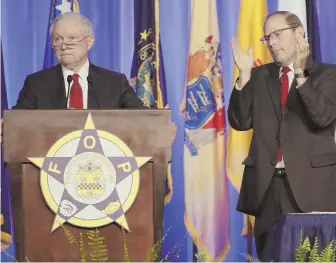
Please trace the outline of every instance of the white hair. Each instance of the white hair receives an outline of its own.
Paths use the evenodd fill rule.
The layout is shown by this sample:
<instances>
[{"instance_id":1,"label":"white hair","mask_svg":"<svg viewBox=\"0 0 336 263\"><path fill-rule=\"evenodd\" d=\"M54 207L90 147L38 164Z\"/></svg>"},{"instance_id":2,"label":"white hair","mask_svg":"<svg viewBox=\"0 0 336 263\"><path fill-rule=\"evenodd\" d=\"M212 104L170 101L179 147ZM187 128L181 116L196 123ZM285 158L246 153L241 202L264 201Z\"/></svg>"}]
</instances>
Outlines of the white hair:
<instances>
[{"instance_id":1,"label":"white hair","mask_svg":"<svg viewBox=\"0 0 336 263\"><path fill-rule=\"evenodd\" d=\"M71 12L66 12L56 17L51 24L49 32L50 36L52 36L55 25L58 21L65 19L78 18L80 19L83 25L87 30L87 36L92 36L94 35L93 28L91 21L86 17L80 14L81 13Z\"/></svg>"}]
</instances>

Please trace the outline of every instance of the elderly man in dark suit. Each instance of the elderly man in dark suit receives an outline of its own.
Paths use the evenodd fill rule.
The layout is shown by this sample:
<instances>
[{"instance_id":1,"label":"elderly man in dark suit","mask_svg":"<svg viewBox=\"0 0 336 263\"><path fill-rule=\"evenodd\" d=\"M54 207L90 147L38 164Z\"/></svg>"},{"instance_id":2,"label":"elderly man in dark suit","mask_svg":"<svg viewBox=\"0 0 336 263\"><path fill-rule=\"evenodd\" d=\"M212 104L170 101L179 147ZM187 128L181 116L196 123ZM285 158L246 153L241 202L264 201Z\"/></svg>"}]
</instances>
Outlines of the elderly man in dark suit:
<instances>
[{"instance_id":1,"label":"elderly man in dark suit","mask_svg":"<svg viewBox=\"0 0 336 263\"><path fill-rule=\"evenodd\" d=\"M129 85L125 75L98 67L89 62L88 57L88 53L95 41L91 22L85 17L77 13L65 13L55 19L51 28L52 45L59 63L58 65L27 76L24 86L20 92L17 103L12 109L60 109L64 108L83 109L92 109L101 108L105 109L122 108L144 108L143 104L134 91Z\"/></svg>"},{"instance_id":2,"label":"elderly man in dark suit","mask_svg":"<svg viewBox=\"0 0 336 263\"><path fill-rule=\"evenodd\" d=\"M232 92L229 107L229 122L233 129L241 131L253 129L253 134L249 154L243 163L245 167L237 210L255 216L255 236L258 255L262 261L262 252L266 242L268 232L272 219L282 214L291 212L330 211L336 211L336 151L336 146L334 140L334 124L336 120L336 70L334 66L325 64L315 63L310 60L310 54L308 42L304 38L305 33L300 19L294 14L284 11L280 11L267 16L264 25L264 36L261 40L266 44L274 60L272 63L253 68L253 57L251 48L246 55L242 50L237 39L232 39L232 48L234 61L240 72L238 80Z\"/></svg>"}]
</instances>

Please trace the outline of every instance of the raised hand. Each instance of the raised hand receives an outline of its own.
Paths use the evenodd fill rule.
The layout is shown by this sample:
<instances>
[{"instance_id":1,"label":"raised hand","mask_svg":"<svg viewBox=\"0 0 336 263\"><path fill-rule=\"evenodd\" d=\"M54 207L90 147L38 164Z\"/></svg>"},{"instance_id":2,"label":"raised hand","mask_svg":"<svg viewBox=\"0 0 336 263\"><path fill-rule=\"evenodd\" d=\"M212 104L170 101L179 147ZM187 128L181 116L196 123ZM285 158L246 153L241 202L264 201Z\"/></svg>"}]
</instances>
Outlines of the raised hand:
<instances>
[{"instance_id":1,"label":"raised hand","mask_svg":"<svg viewBox=\"0 0 336 263\"><path fill-rule=\"evenodd\" d=\"M297 52L293 67L294 67L295 72L298 73L303 72L305 69L307 60L310 53L309 45L307 40L305 40L300 34L297 39Z\"/></svg>"},{"instance_id":2,"label":"raised hand","mask_svg":"<svg viewBox=\"0 0 336 263\"><path fill-rule=\"evenodd\" d=\"M253 59L252 48L250 47L248 48L248 52L246 55L243 51L240 44L239 40L235 38L232 38L231 43L233 58L236 65L240 72L251 72L253 65L254 61Z\"/></svg>"}]
</instances>

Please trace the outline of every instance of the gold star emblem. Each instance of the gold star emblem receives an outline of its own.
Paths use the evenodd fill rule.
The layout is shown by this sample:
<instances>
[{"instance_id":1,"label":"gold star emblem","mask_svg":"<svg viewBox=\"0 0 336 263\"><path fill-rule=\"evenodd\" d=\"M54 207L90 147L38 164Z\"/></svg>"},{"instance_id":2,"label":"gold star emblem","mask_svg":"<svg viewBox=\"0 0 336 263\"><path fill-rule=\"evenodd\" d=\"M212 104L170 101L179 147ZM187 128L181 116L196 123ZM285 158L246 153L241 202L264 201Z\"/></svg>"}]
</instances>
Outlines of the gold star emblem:
<instances>
[{"instance_id":1,"label":"gold star emblem","mask_svg":"<svg viewBox=\"0 0 336 263\"><path fill-rule=\"evenodd\" d=\"M150 27L147 31L146 28L144 31L140 33L140 37L141 37L138 43L138 45L142 43L143 41L147 41L148 40L146 39L152 35L152 30Z\"/></svg>"},{"instance_id":2,"label":"gold star emblem","mask_svg":"<svg viewBox=\"0 0 336 263\"><path fill-rule=\"evenodd\" d=\"M147 41L147 39L149 36L149 32L146 31L148 30L144 30L144 32L140 33L141 37L141 40L143 40Z\"/></svg>"},{"instance_id":3,"label":"gold star emblem","mask_svg":"<svg viewBox=\"0 0 336 263\"><path fill-rule=\"evenodd\" d=\"M44 157L28 157L27 159L41 169L40 176L41 189L46 202L56 215L51 229L51 233L66 222L73 225L88 228L95 228L115 222L129 232L125 214L130 208L135 200L139 189L140 176L139 169L153 157L135 157L126 144L118 137L105 131L95 129L92 117L89 112L84 128L65 135L55 143ZM107 152L108 147L118 147L121 152ZM126 197L120 199L120 195Z\"/></svg>"}]
</instances>

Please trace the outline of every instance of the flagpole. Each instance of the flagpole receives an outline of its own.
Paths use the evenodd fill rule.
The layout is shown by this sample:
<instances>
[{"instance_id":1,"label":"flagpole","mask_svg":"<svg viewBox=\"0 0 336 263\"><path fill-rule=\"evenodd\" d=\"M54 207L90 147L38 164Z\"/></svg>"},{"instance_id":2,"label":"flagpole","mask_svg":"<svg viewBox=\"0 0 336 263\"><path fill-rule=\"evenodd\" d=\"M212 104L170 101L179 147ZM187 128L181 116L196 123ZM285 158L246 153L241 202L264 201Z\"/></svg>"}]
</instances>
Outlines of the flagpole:
<instances>
[{"instance_id":1,"label":"flagpole","mask_svg":"<svg viewBox=\"0 0 336 263\"><path fill-rule=\"evenodd\" d=\"M158 108L162 108L164 107L163 103L162 98L160 83L160 59L159 53L160 51L159 46L160 40L159 35L160 37L159 26L159 0L155 0L154 4L155 12L155 53L156 57L155 59L156 77L156 81L157 101L157 106Z\"/></svg>"},{"instance_id":2,"label":"flagpole","mask_svg":"<svg viewBox=\"0 0 336 263\"><path fill-rule=\"evenodd\" d=\"M80 13L79 5L78 0L73 0L72 3L72 8L73 6L72 10L73 12Z\"/></svg>"}]
</instances>

